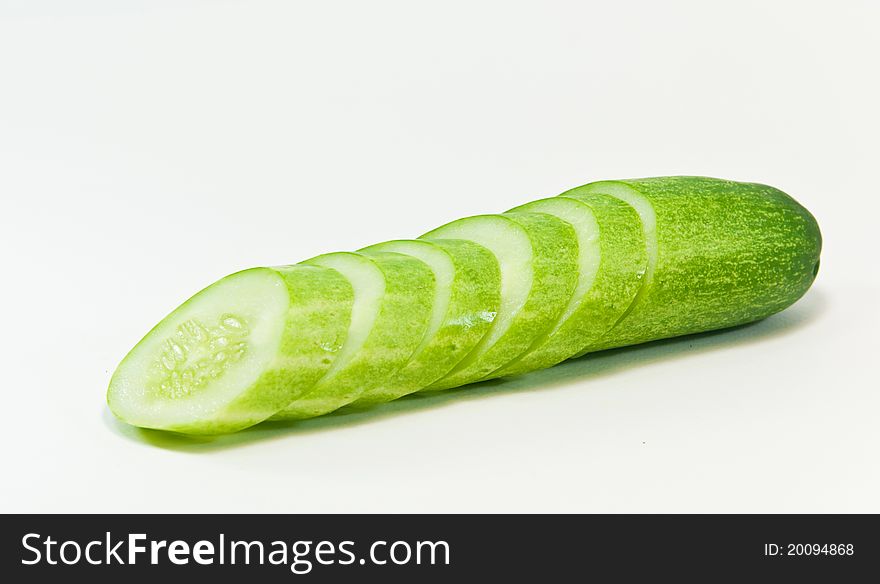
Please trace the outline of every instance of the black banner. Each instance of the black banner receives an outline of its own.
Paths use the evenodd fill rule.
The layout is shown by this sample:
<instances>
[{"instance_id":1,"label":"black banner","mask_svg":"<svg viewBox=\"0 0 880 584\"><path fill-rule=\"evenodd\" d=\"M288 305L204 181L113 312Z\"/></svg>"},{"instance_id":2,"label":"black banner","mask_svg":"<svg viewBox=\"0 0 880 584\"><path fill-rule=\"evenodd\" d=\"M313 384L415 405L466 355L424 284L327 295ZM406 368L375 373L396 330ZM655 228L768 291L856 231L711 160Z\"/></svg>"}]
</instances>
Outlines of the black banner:
<instances>
[{"instance_id":1,"label":"black banner","mask_svg":"<svg viewBox=\"0 0 880 584\"><path fill-rule=\"evenodd\" d=\"M381 578L383 582L437 581L482 575L495 578L542 579L669 577L710 582L718 577L801 576L839 578L876 573L880 565L880 516L794 515L621 515L561 515L557 516L461 515L15 515L2 517L2 575L15 575L14 583L40 578L61 583L66 578L87 578L89 582L138 581L160 577L166 581L259 578L259 582L337 581L341 578Z\"/></svg>"}]
</instances>

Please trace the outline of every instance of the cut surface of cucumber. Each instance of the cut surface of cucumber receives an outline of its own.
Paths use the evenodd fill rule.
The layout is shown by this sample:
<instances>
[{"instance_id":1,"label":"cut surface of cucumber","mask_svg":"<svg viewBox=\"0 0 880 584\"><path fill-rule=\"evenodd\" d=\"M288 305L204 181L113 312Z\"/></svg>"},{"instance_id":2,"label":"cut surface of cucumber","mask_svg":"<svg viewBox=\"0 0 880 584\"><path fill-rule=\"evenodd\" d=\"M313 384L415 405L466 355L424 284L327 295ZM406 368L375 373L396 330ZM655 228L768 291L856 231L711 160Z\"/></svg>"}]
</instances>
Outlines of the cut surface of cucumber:
<instances>
[{"instance_id":1,"label":"cut surface of cucumber","mask_svg":"<svg viewBox=\"0 0 880 584\"><path fill-rule=\"evenodd\" d=\"M335 269L346 277L354 288L354 304L349 332L334 367L306 394L272 416L274 420L302 419L329 413L358 399L361 395L385 384L404 367L421 342L428 327L434 296L435 281L433 273L425 263L411 256L387 252L365 253L339 252L317 257L304 263Z\"/></svg>"},{"instance_id":2,"label":"cut surface of cucumber","mask_svg":"<svg viewBox=\"0 0 880 584\"><path fill-rule=\"evenodd\" d=\"M480 380L518 357L527 350L537 337L552 326L569 301L577 282L577 239L572 226L548 214L519 212L499 215L484 215L458 220L423 235L422 240L461 239L475 242L491 251L497 259L501 275L501 305L489 331L466 357L448 374L427 388L433 390L444 389Z\"/></svg>"},{"instance_id":3,"label":"cut surface of cucumber","mask_svg":"<svg viewBox=\"0 0 880 584\"><path fill-rule=\"evenodd\" d=\"M115 415L136 426L200 434L231 432L264 420L300 394L311 388L330 367L346 334L353 295L349 283L333 271L312 267L293 266L280 268L256 268L233 274L202 290L166 317L137 344L118 367L108 389L108 402Z\"/></svg>"},{"instance_id":4,"label":"cut surface of cucumber","mask_svg":"<svg viewBox=\"0 0 880 584\"><path fill-rule=\"evenodd\" d=\"M472 242L463 240L398 240L375 245L359 251L368 255L375 252L393 252L416 257L430 267L434 274L436 285L427 332L409 361L393 379L364 393L354 404L362 406L389 401L419 390L429 385L450 371L479 341L488 331L497 313L500 300L500 273L496 259L488 250Z\"/></svg>"}]
</instances>

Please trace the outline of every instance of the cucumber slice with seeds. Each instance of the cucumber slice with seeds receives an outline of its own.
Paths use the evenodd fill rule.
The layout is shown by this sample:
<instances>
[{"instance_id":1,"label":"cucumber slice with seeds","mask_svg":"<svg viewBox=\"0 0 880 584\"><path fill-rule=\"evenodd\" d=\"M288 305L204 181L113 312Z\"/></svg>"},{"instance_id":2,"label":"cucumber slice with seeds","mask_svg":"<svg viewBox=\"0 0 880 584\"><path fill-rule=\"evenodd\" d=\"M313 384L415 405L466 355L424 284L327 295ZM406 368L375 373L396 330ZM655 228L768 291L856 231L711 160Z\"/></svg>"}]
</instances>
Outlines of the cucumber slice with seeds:
<instances>
[{"instance_id":1,"label":"cucumber slice with seeds","mask_svg":"<svg viewBox=\"0 0 880 584\"><path fill-rule=\"evenodd\" d=\"M108 404L117 417L136 426L197 434L232 432L262 421L310 389L328 371L345 339L354 295L349 282L333 270L308 266L293 266L280 268L256 268L233 274L202 290L166 317L135 346L118 367L108 389Z\"/></svg>"},{"instance_id":2,"label":"cucumber slice with seeds","mask_svg":"<svg viewBox=\"0 0 880 584\"><path fill-rule=\"evenodd\" d=\"M272 420L288 420L309 418L331 412L356 400L363 394L385 385L404 367L421 342L428 327L434 295L435 282L433 272L425 263L411 256L387 252L366 254L341 252L320 256L304 263L333 268L348 278L354 289L354 305L349 333L334 368L305 395L272 416Z\"/></svg>"},{"instance_id":3,"label":"cucumber slice with seeds","mask_svg":"<svg viewBox=\"0 0 880 584\"><path fill-rule=\"evenodd\" d=\"M370 405L395 399L426 387L450 371L480 340L488 331L497 313L500 300L500 273L496 259L488 250L472 242L463 240L401 240L381 243L359 251L368 255L375 252L394 252L412 256L421 260L431 268L435 277L436 285L428 330L409 362L391 381L365 392L354 405Z\"/></svg>"},{"instance_id":4,"label":"cucumber slice with seeds","mask_svg":"<svg viewBox=\"0 0 880 584\"><path fill-rule=\"evenodd\" d=\"M446 389L482 379L523 354L538 336L551 327L567 304L575 288L577 277L577 239L572 226L551 215L518 212L499 215L483 215L454 221L420 237L427 240L462 239L472 241L490 250L497 258L501 274L501 305L491 328L472 351L447 375L427 388L433 390Z\"/></svg>"}]
</instances>

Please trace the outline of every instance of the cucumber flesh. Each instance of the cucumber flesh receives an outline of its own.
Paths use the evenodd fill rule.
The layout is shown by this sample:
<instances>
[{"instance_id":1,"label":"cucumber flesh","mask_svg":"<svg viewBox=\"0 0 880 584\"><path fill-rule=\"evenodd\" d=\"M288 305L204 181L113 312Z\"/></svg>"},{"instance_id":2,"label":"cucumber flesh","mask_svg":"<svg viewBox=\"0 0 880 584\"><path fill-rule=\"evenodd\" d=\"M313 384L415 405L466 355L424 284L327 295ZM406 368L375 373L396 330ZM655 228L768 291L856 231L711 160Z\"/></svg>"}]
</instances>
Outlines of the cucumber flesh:
<instances>
[{"instance_id":1,"label":"cucumber flesh","mask_svg":"<svg viewBox=\"0 0 880 584\"><path fill-rule=\"evenodd\" d=\"M108 392L108 403L115 416L136 426L197 434L229 433L262 421L296 397L308 391L330 369L346 331L354 293L347 281L333 271L314 267L295 266L280 268L254 268L225 277L192 297L164 319L131 350L114 373Z\"/></svg>"},{"instance_id":2,"label":"cucumber flesh","mask_svg":"<svg viewBox=\"0 0 880 584\"><path fill-rule=\"evenodd\" d=\"M363 394L388 383L405 365L420 344L428 327L435 286L433 273L425 263L412 257L394 253L373 253L369 255L349 252L340 252L317 257L304 263L335 269L348 279L354 290L354 305L348 335L333 368L306 394L272 416L273 420L289 420L309 418L331 412L356 400Z\"/></svg>"},{"instance_id":3,"label":"cucumber flesh","mask_svg":"<svg viewBox=\"0 0 880 584\"><path fill-rule=\"evenodd\" d=\"M497 313L500 296L500 272L495 257L486 249L472 242L463 240L401 240L382 243L363 249L361 253L393 252L415 257L430 267L434 274L436 285L427 332L408 363L393 379L364 393L353 405L365 406L392 400L424 388L444 375L460 362L488 331Z\"/></svg>"},{"instance_id":4,"label":"cucumber flesh","mask_svg":"<svg viewBox=\"0 0 880 584\"><path fill-rule=\"evenodd\" d=\"M535 339L552 326L569 301L577 282L577 237L570 225L553 216L537 213L511 213L500 215L486 215L466 218L450 223L422 236L427 240L462 239L474 242L490 250L497 259L501 275L501 302L498 313L489 331L466 357L448 374L430 386L431 390L445 389L480 380L512 361L528 350Z\"/></svg>"}]
</instances>

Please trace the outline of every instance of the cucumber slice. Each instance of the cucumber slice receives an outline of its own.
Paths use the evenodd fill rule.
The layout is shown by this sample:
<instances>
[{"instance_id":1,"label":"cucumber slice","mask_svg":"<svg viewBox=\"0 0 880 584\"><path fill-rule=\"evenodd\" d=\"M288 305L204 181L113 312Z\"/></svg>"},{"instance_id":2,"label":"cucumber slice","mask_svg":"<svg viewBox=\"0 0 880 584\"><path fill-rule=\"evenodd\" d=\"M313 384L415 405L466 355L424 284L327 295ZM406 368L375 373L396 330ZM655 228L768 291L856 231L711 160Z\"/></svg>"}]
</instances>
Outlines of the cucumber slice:
<instances>
[{"instance_id":1,"label":"cucumber slice","mask_svg":"<svg viewBox=\"0 0 880 584\"><path fill-rule=\"evenodd\" d=\"M582 193L604 193L631 204L639 213L645 226L649 258L643 285L631 310L596 348L609 348L733 326L761 319L787 307L804 294L815 278L821 247L821 236L813 215L784 193L770 186L701 177L664 177L658 178L598 182L575 189Z\"/></svg>"},{"instance_id":2,"label":"cucumber slice","mask_svg":"<svg viewBox=\"0 0 880 584\"><path fill-rule=\"evenodd\" d=\"M646 262L644 272L640 278L640 284L634 297L632 297L627 308L614 324L611 330L616 330L618 324L622 322L626 316L640 304L642 297L652 282L657 260L657 249L656 218L653 206L650 202L638 193L623 185L615 184L610 181L605 181L604 186L594 183L566 191L559 196L570 198L575 198L599 194L613 197L630 206L638 215L641 226L644 247L646 254ZM603 338L587 347L575 356L581 356L587 353L613 347L615 342L613 334L610 330Z\"/></svg>"},{"instance_id":3,"label":"cucumber slice","mask_svg":"<svg viewBox=\"0 0 880 584\"><path fill-rule=\"evenodd\" d=\"M338 252L313 258L304 263L336 269L348 279L354 290L354 303L350 327L346 340L332 369L304 396L289 404L270 419L277 420L303 419L328 413L352 402L364 393L386 385L406 364L421 342L428 327L434 296L435 283L433 272L424 262L407 255L385 252L368 254Z\"/></svg>"},{"instance_id":4,"label":"cucumber slice","mask_svg":"<svg viewBox=\"0 0 880 584\"><path fill-rule=\"evenodd\" d=\"M552 326L569 301L577 283L577 238L571 225L548 214L515 212L499 215L484 215L457 220L421 236L422 240L461 239L472 241L490 250L497 258L501 274L501 306L489 331L474 348L451 372L427 388L434 390L446 389L480 380L523 354L541 334Z\"/></svg>"},{"instance_id":5,"label":"cucumber slice","mask_svg":"<svg viewBox=\"0 0 880 584\"><path fill-rule=\"evenodd\" d=\"M557 197L541 200L517 207L513 211L541 212L553 215L572 225L578 238L578 279L575 291L565 309L551 328L535 341L529 351L516 361L493 373L492 377L515 375L551 366L580 353L607 333L621 317L636 296L647 261L641 223L637 214L629 205L607 195L576 196L570 197Z\"/></svg>"},{"instance_id":6,"label":"cucumber slice","mask_svg":"<svg viewBox=\"0 0 880 584\"><path fill-rule=\"evenodd\" d=\"M605 328L604 332L595 336L571 357L576 358L601 349L605 339L609 334L635 306L642 291L649 268L651 252L648 247L648 234L645 227L645 220L649 226L648 230L652 231L652 218L643 207L641 214L630 204L613 196L596 193L586 193L576 188L562 194L558 198L573 199L588 205L594 210L601 225L600 241L602 261L602 269L596 285L597 290L606 289L605 298L610 302L595 315L603 321L595 329Z\"/></svg>"},{"instance_id":7,"label":"cucumber slice","mask_svg":"<svg viewBox=\"0 0 880 584\"><path fill-rule=\"evenodd\" d=\"M135 426L198 434L232 432L262 421L310 389L329 370L345 339L354 296L350 284L335 271L313 266L292 266L280 268L256 268L229 275L196 294L165 318L130 351L112 376L107 400L114 415Z\"/></svg>"},{"instance_id":8,"label":"cucumber slice","mask_svg":"<svg viewBox=\"0 0 880 584\"><path fill-rule=\"evenodd\" d=\"M418 258L430 267L434 274L436 284L428 329L421 343L403 369L391 381L365 392L354 405L369 405L389 401L419 390L438 380L463 359L488 331L497 313L500 302L500 272L497 261L490 251L472 242L463 240L402 240L381 243L359 251L368 255L375 252L395 252Z\"/></svg>"}]
</instances>

